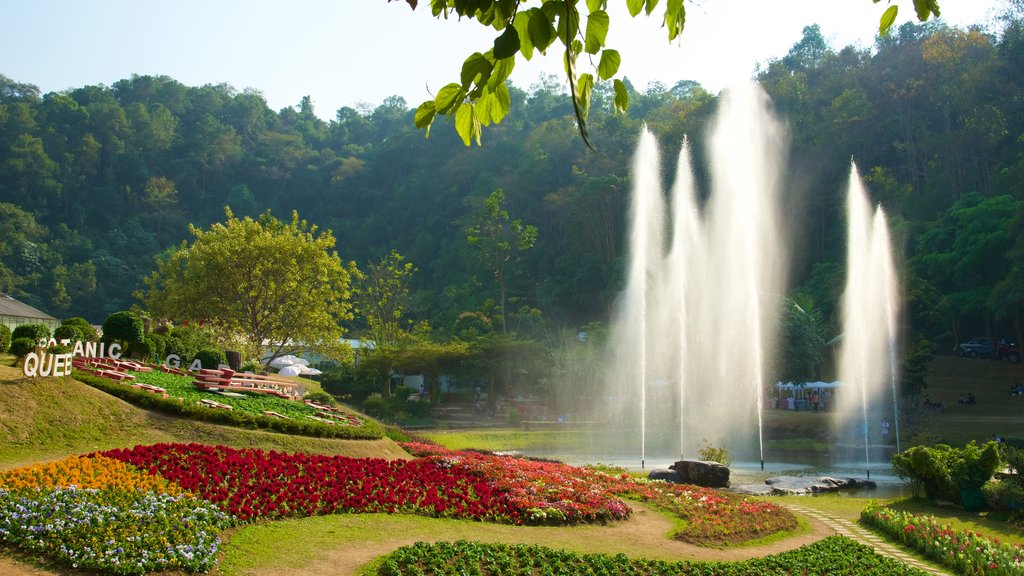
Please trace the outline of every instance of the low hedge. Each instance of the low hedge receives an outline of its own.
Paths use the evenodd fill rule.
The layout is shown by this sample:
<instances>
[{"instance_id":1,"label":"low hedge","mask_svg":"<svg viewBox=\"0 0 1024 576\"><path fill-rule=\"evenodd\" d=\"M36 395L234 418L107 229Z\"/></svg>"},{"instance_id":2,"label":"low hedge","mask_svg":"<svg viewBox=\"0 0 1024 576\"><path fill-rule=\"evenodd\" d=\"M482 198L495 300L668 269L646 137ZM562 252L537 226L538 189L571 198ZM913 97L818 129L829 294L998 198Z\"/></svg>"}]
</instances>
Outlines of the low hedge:
<instances>
[{"instance_id":1,"label":"low hedge","mask_svg":"<svg viewBox=\"0 0 1024 576\"><path fill-rule=\"evenodd\" d=\"M303 421L291 419L282 419L237 411L219 409L181 402L175 398L165 398L154 393L134 388L130 385L76 370L73 373L74 378L88 385L126 401L141 408L153 410L175 416L249 429L265 430L287 434L331 438L370 440L379 439L384 436L384 429L379 423L366 419L362 426L333 426L314 421Z\"/></svg>"}]
</instances>

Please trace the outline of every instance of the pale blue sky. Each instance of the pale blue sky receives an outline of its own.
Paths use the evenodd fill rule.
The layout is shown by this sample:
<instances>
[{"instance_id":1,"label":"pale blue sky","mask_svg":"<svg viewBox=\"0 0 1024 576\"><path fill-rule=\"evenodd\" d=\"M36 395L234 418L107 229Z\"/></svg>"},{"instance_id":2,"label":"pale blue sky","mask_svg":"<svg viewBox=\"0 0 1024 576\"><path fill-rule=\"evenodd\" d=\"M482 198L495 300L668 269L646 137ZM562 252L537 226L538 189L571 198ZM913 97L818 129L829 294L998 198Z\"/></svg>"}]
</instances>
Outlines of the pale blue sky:
<instances>
[{"instance_id":1,"label":"pale blue sky","mask_svg":"<svg viewBox=\"0 0 1024 576\"><path fill-rule=\"evenodd\" d=\"M341 106L376 105L389 95L400 95L413 107L447 83L457 80L462 60L472 52L489 49L495 33L474 23L432 19L427 0L413 13L403 0L389 3L384 0L177 0L173 2L137 0L3 0L4 34L0 35L0 74L41 87L44 93L93 84L109 85L132 74L167 75L189 86L225 82L237 89L256 88L274 110L297 104L304 95L311 95L318 115L329 120ZM869 0L705 0L686 3L688 19L682 42L670 43L655 18L627 18L623 0L611 0L613 20L607 43L623 56L622 72L641 90L653 79L671 85L682 79L696 80L713 92L751 73L758 63L783 56L800 37L804 26L816 23L833 46L870 46L886 1L874 4ZM985 22L1002 0L942 0L943 21L957 25ZM558 73L561 58L549 56L518 64L512 80L525 89L543 72ZM902 22L913 16L911 0L900 0Z\"/></svg>"}]
</instances>

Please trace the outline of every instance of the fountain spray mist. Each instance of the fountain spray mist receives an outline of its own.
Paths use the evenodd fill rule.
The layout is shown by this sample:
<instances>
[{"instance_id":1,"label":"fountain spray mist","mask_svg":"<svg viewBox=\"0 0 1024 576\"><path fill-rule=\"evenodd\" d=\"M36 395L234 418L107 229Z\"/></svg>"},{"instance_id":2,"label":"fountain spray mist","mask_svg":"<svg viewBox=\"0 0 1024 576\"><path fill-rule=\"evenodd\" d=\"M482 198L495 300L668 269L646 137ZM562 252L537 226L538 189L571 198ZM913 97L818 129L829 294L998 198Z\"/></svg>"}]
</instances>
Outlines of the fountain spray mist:
<instances>
[{"instance_id":1,"label":"fountain spray mist","mask_svg":"<svg viewBox=\"0 0 1024 576\"><path fill-rule=\"evenodd\" d=\"M857 443L862 443L866 468L870 478L872 429L871 422L880 422L889 412L884 392L887 385L892 387L892 414L896 414L895 348L897 339L898 289L885 215L879 206L872 215L867 193L855 166L851 163L847 203L848 231L846 286L842 298L843 330L838 372L844 388L837 398L836 422L840 434Z\"/></svg>"},{"instance_id":2,"label":"fountain spray mist","mask_svg":"<svg viewBox=\"0 0 1024 576\"><path fill-rule=\"evenodd\" d=\"M766 358L772 358L779 305L784 292L787 264L779 221L780 176L787 139L781 124L771 115L767 96L753 83L726 90L710 132L709 147L712 187L703 209L699 208L686 144L681 151L672 196L672 219L666 223L659 157L653 136L643 131L634 162L634 184L630 223L630 260L627 284L613 316L611 346L604 398L609 399L608 422L619 425L615 430L638 430L642 462L653 449L658 455L695 454L703 440L747 457L754 451L763 459L762 415ZM671 233L672 242L667 251L665 239Z\"/></svg>"}]
</instances>

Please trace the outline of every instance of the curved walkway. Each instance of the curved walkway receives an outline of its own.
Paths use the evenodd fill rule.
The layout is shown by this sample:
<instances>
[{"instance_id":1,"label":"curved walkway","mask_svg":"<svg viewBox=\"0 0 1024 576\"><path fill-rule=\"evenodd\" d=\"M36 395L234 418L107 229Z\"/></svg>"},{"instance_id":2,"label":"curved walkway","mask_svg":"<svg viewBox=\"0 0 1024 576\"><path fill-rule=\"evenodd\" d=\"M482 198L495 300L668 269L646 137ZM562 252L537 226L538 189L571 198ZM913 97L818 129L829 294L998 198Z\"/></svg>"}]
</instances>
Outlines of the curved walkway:
<instances>
[{"instance_id":1,"label":"curved walkway","mask_svg":"<svg viewBox=\"0 0 1024 576\"><path fill-rule=\"evenodd\" d=\"M832 529L838 534L872 547L878 553L898 560L913 567L937 576L950 576L954 574L924 562L885 540L880 536L852 521L836 517L821 511L793 504L775 501L793 511L820 521Z\"/></svg>"}]
</instances>

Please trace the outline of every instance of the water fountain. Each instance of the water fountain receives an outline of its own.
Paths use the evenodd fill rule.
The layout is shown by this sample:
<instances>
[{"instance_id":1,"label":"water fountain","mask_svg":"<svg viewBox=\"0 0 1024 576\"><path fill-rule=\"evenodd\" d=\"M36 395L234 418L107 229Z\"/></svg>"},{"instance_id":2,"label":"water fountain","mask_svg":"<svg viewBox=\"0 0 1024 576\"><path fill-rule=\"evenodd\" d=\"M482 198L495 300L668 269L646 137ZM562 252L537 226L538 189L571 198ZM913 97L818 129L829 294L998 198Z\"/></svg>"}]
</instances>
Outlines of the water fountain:
<instances>
[{"instance_id":1,"label":"water fountain","mask_svg":"<svg viewBox=\"0 0 1024 576\"><path fill-rule=\"evenodd\" d=\"M772 357L776 310L785 288L786 263L779 223L779 191L786 137L783 127L768 111L768 97L753 84L732 89L724 95L710 141L714 190L701 210L698 205L687 145L682 146L672 196L672 217L666 222L660 163L654 137L645 131L641 137L634 166L634 192L631 210L630 267L625 290L613 320L613 340L606 392L617 424L638 430L638 449L644 461L649 450L661 456L696 453L702 442L730 446L734 452L761 451L761 446L740 446L740 439L760 440L761 402L766 359Z\"/></svg>"},{"instance_id":2,"label":"water fountain","mask_svg":"<svg viewBox=\"0 0 1024 576\"><path fill-rule=\"evenodd\" d=\"M898 436L898 414L896 410L896 319L898 312L897 283L885 215L881 207L876 208L873 215L868 198L855 165L851 165L847 203L848 232L847 249L847 281L842 300L843 335L839 358L839 378L846 386L849 392L838 397L836 414L837 430L846 431L842 435L855 438L863 449L865 466L869 477L872 460L888 462L884 455L872 455L871 445L884 449L890 446L881 444L888 438L880 438L876 432L891 415ZM887 386L892 389L892 405L885 401Z\"/></svg>"},{"instance_id":3,"label":"water fountain","mask_svg":"<svg viewBox=\"0 0 1024 576\"><path fill-rule=\"evenodd\" d=\"M740 458L764 460L763 407L769 363L773 360L788 266L781 216L781 184L788 139L783 125L771 114L768 97L753 83L723 92L719 111L709 133L710 180L713 188L700 203L690 163L689 143L684 142L678 158L670 209L666 210L659 153L654 137L646 131L641 135L633 166L634 184L629 223L630 262L626 285L613 315L602 419L612 434L600 437L605 455L638 455L642 467L652 457L663 462L682 456L693 458L703 444L726 448ZM844 297L845 323L840 376L845 388L837 394L840 428L845 429L881 420L881 383L891 382L895 399L894 361L896 289L884 215L879 209L871 220L865 192L855 171L850 178L850 281ZM862 429L863 446L868 449L869 434Z\"/></svg>"}]
</instances>

